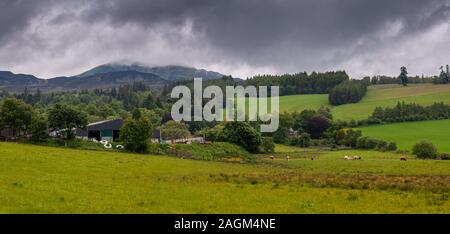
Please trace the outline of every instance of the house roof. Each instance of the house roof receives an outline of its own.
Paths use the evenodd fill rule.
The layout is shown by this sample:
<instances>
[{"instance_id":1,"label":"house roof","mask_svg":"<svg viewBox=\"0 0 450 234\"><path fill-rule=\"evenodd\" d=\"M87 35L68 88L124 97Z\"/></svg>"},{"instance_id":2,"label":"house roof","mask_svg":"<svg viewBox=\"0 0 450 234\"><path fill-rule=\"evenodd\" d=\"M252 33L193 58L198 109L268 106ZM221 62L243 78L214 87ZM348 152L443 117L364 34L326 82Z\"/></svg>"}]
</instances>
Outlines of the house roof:
<instances>
[{"instance_id":1,"label":"house roof","mask_svg":"<svg viewBox=\"0 0 450 234\"><path fill-rule=\"evenodd\" d=\"M155 128L152 132L152 139L159 139L160 137L160 130L156 129Z\"/></svg>"},{"instance_id":2,"label":"house roof","mask_svg":"<svg viewBox=\"0 0 450 234\"><path fill-rule=\"evenodd\" d=\"M88 131L103 130L120 130L123 124L123 120L121 119L116 119L114 120L108 120L92 123L87 125L87 129Z\"/></svg>"}]
</instances>

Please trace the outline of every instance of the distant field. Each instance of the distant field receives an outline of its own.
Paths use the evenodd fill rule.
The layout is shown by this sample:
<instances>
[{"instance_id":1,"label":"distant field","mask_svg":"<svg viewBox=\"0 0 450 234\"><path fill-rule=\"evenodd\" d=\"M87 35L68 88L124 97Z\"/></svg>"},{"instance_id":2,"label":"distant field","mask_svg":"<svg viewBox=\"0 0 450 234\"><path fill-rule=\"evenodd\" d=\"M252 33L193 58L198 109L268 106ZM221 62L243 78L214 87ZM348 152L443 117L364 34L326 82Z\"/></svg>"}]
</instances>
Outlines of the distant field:
<instances>
[{"instance_id":1,"label":"distant field","mask_svg":"<svg viewBox=\"0 0 450 234\"><path fill-rule=\"evenodd\" d=\"M440 152L450 152L450 120L438 120L436 121L430 121L410 122L382 125L378 125L361 128L363 135L373 136L382 139L396 142L399 148L404 149L411 150L414 144L423 139L431 140L436 146Z\"/></svg>"},{"instance_id":2,"label":"distant field","mask_svg":"<svg viewBox=\"0 0 450 234\"><path fill-rule=\"evenodd\" d=\"M165 156L156 156L98 151L88 151L46 147L8 143L0 143L0 213L450 213L450 203L448 196L450 189L450 161L416 160L410 157L408 161L400 162L398 154L363 151L308 152L298 148L277 146L276 160L269 160L267 155L260 155L257 163L230 163L188 160ZM342 156L360 154L364 159L356 161L344 161ZM285 155L291 155L291 161L285 160ZM315 160L310 159L311 154L315 156Z\"/></svg>"},{"instance_id":3,"label":"distant field","mask_svg":"<svg viewBox=\"0 0 450 234\"><path fill-rule=\"evenodd\" d=\"M375 107L380 106L385 107L390 106L394 106L398 101L413 102L425 105L429 105L435 102L441 102L450 103L450 85L442 85L424 84L416 85L412 84L407 87L403 87L398 85L382 85L370 86L367 94L360 103L349 104L333 107L328 105L328 95L302 95L284 96L280 97L280 112L286 112L301 111L305 109L317 109L321 106L327 106L331 107L335 119L342 120L348 120L353 119L357 120L364 119L371 115Z\"/></svg>"}]
</instances>

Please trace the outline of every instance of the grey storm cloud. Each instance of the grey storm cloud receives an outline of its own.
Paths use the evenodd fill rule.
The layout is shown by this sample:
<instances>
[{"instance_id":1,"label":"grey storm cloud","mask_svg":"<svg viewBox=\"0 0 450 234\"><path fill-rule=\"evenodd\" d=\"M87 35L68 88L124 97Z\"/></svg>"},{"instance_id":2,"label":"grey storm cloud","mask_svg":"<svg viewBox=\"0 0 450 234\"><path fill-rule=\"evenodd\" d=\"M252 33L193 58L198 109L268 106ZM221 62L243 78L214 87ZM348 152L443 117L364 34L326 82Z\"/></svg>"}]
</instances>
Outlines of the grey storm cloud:
<instances>
[{"instance_id":1,"label":"grey storm cloud","mask_svg":"<svg viewBox=\"0 0 450 234\"><path fill-rule=\"evenodd\" d=\"M431 74L442 64L450 63L450 56L444 53L450 50L449 28L450 4L448 0L313 0L299 1L277 0L216 0L135 0L61 1L46 0L42 1L20 1L0 0L0 68L14 68L24 72L41 74L45 76L71 74L97 64L123 59L152 64L178 64L202 67L241 77L268 72L278 73L319 70L345 69L354 76L395 73L401 65L413 66L413 72ZM57 66L42 69L46 62ZM8 57L3 53L15 53Z\"/></svg>"}]
</instances>

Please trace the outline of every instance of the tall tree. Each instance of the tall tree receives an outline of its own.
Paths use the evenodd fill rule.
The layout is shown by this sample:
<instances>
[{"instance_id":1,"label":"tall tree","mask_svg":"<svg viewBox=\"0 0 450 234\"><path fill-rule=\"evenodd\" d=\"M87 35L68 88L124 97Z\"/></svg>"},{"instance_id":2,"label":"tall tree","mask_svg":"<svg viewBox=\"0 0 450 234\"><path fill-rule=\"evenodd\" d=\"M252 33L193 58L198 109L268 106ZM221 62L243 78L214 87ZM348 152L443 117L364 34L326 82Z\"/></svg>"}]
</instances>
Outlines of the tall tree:
<instances>
[{"instance_id":1,"label":"tall tree","mask_svg":"<svg viewBox=\"0 0 450 234\"><path fill-rule=\"evenodd\" d=\"M400 69L401 72L400 73L399 78L402 83L403 86L407 86L408 81L408 77L407 74L408 76L407 68L404 66L403 65Z\"/></svg>"},{"instance_id":2,"label":"tall tree","mask_svg":"<svg viewBox=\"0 0 450 234\"><path fill-rule=\"evenodd\" d=\"M73 139L75 135L71 129L76 128L85 129L87 124L87 117L85 113L74 109L66 105L56 104L49 110L48 115L49 127L55 130L62 131L66 133L66 139Z\"/></svg>"},{"instance_id":3,"label":"tall tree","mask_svg":"<svg viewBox=\"0 0 450 234\"><path fill-rule=\"evenodd\" d=\"M133 152L143 153L147 151L148 143L150 137L152 133L152 125L150 121L146 118L141 116L139 119L132 118L127 118L124 123L120 131L120 140L124 145L126 150Z\"/></svg>"},{"instance_id":4,"label":"tall tree","mask_svg":"<svg viewBox=\"0 0 450 234\"><path fill-rule=\"evenodd\" d=\"M14 137L19 136L23 133L26 133L32 121L33 116L34 112L33 113L33 108L29 105L20 100L13 98L5 98L2 102L0 106L0 129L8 128L12 129L13 135Z\"/></svg>"},{"instance_id":5,"label":"tall tree","mask_svg":"<svg viewBox=\"0 0 450 234\"><path fill-rule=\"evenodd\" d=\"M155 106L155 100L152 94L150 92L145 99L143 103L143 107L149 109L153 109Z\"/></svg>"},{"instance_id":6,"label":"tall tree","mask_svg":"<svg viewBox=\"0 0 450 234\"><path fill-rule=\"evenodd\" d=\"M446 65L446 69L445 72L443 66L441 66L441 72L439 78L440 82L444 84L448 84L450 80L449 67L449 65Z\"/></svg>"}]
</instances>

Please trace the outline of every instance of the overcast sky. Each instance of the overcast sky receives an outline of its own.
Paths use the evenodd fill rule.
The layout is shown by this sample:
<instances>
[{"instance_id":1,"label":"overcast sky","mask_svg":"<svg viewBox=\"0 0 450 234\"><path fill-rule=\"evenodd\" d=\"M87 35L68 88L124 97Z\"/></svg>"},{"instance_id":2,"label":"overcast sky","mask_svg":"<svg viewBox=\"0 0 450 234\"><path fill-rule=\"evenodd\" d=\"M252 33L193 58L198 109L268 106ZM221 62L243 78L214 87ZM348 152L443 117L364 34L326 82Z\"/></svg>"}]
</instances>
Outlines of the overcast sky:
<instances>
[{"instance_id":1,"label":"overcast sky","mask_svg":"<svg viewBox=\"0 0 450 234\"><path fill-rule=\"evenodd\" d=\"M312 0L301 1L279 0L97 0L0 0L0 70L8 70L18 73L32 74L44 78L75 75L100 64L119 61L134 62L150 65L166 65L171 64L192 66L212 70L242 78L265 73L290 73L304 71L346 70L353 78L377 74L397 75L401 66L406 65L410 74L434 75L439 73L439 66L450 63L450 0Z\"/></svg>"}]
</instances>

